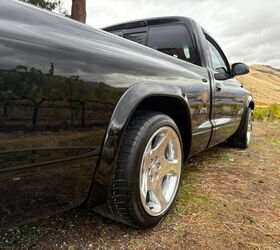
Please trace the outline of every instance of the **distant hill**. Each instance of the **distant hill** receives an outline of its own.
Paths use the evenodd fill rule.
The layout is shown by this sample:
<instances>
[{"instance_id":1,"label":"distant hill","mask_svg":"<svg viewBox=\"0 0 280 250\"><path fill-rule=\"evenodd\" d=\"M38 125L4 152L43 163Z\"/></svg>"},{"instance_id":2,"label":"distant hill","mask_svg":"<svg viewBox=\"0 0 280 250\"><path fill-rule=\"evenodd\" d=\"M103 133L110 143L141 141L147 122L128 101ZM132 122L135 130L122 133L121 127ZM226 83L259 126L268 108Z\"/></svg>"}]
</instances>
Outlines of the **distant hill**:
<instances>
[{"instance_id":1,"label":"distant hill","mask_svg":"<svg viewBox=\"0 0 280 250\"><path fill-rule=\"evenodd\" d=\"M261 65L258 64L250 66L250 73L246 75L238 77L238 80L243 84L245 88L252 92L253 95L256 102L257 106L266 106L272 103L276 103L280 104L280 69L276 69L270 66L266 65Z\"/></svg>"}]
</instances>

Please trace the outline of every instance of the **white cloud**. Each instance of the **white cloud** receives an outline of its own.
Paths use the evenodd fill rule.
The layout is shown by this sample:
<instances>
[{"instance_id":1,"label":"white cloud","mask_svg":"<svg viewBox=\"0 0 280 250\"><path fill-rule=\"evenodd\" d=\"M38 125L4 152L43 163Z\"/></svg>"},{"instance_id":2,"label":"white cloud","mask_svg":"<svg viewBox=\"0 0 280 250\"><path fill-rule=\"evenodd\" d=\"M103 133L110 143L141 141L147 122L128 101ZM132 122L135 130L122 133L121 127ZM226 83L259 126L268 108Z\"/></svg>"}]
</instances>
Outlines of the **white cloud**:
<instances>
[{"instance_id":1,"label":"white cloud","mask_svg":"<svg viewBox=\"0 0 280 250\"><path fill-rule=\"evenodd\" d=\"M245 60L248 64L255 63L271 64L272 66L280 68L280 30L279 26L280 22L280 13L279 15L280 4L280 0L271 0L267 1L259 0L187 0L184 1L180 0L115 0L99 1L87 0L87 23L98 28L118 23L137 19L161 16L170 16L175 15L192 17L214 36L224 50L231 62ZM70 10L72 0L64 0L65 7Z\"/></svg>"}]
</instances>

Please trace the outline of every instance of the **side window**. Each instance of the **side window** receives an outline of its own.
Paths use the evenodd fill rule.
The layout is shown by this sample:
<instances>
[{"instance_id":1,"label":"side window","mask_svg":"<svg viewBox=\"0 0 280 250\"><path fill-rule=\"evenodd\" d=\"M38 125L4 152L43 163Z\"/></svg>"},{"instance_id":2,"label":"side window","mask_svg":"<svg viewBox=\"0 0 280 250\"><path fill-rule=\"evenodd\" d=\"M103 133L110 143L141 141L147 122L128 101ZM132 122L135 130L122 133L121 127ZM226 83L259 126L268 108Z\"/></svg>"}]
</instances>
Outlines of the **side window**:
<instances>
[{"instance_id":1,"label":"side window","mask_svg":"<svg viewBox=\"0 0 280 250\"><path fill-rule=\"evenodd\" d=\"M167 25L165 26L160 26L150 27L147 46L162 52L169 55L191 63L197 64L197 59L194 46L190 35L187 29L184 25Z\"/></svg>"},{"instance_id":2,"label":"side window","mask_svg":"<svg viewBox=\"0 0 280 250\"><path fill-rule=\"evenodd\" d=\"M125 33L123 37L129 40L145 45L146 43L147 36L147 32L136 32L132 33Z\"/></svg>"},{"instance_id":3,"label":"side window","mask_svg":"<svg viewBox=\"0 0 280 250\"><path fill-rule=\"evenodd\" d=\"M213 69L219 72L228 73L229 71L227 64L227 63L223 57L222 53L221 53L213 43L208 40L207 41L208 45L210 54L210 56L212 63Z\"/></svg>"}]
</instances>

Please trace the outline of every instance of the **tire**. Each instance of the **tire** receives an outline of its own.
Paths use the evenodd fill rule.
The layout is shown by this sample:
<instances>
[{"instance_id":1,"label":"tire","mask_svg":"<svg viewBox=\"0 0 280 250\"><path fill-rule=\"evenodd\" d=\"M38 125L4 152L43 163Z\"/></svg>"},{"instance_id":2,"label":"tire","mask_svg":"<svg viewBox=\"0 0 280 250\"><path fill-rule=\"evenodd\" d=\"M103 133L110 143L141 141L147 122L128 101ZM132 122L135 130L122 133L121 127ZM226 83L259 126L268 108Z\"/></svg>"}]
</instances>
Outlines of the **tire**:
<instances>
[{"instance_id":1,"label":"tire","mask_svg":"<svg viewBox=\"0 0 280 250\"><path fill-rule=\"evenodd\" d=\"M147 228L152 227L159 223L168 212L173 204L178 188L181 175L182 165L182 142L179 130L174 121L169 117L161 113L153 112L142 112L136 114L129 124L124 135L116 163L116 166L112 182L111 197L111 206L116 220L134 227Z\"/></svg>"},{"instance_id":2,"label":"tire","mask_svg":"<svg viewBox=\"0 0 280 250\"><path fill-rule=\"evenodd\" d=\"M235 134L230 137L227 141L230 146L235 147L246 149L249 146L251 138L252 126L252 112L251 108L248 107L239 127Z\"/></svg>"}]
</instances>

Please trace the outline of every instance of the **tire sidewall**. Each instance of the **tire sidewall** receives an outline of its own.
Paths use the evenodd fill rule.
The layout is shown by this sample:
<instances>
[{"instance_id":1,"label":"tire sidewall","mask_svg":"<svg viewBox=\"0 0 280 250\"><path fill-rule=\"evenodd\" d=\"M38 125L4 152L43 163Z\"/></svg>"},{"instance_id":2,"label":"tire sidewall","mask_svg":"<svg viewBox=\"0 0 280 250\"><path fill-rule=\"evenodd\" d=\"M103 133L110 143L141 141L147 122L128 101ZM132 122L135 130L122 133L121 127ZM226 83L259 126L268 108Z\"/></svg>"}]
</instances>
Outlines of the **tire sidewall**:
<instances>
[{"instance_id":1,"label":"tire sidewall","mask_svg":"<svg viewBox=\"0 0 280 250\"><path fill-rule=\"evenodd\" d=\"M248 136L247 136L249 121L251 117L252 120L252 112L250 107L248 107L246 113L245 119L242 127L241 136L244 147L244 148L248 148L250 143L250 141L248 141Z\"/></svg>"},{"instance_id":2,"label":"tire sidewall","mask_svg":"<svg viewBox=\"0 0 280 250\"><path fill-rule=\"evenodd\" d=\"M248 141L248 136L247 136L249 124L250 121L251 123L251 129L250 133L252 131L252 113L251 108L248 108L247 122L246 137L246 143L247 147L248 147L251 141L251 134L250 134L250 138Z\"/></svg>"}]
</instances>

